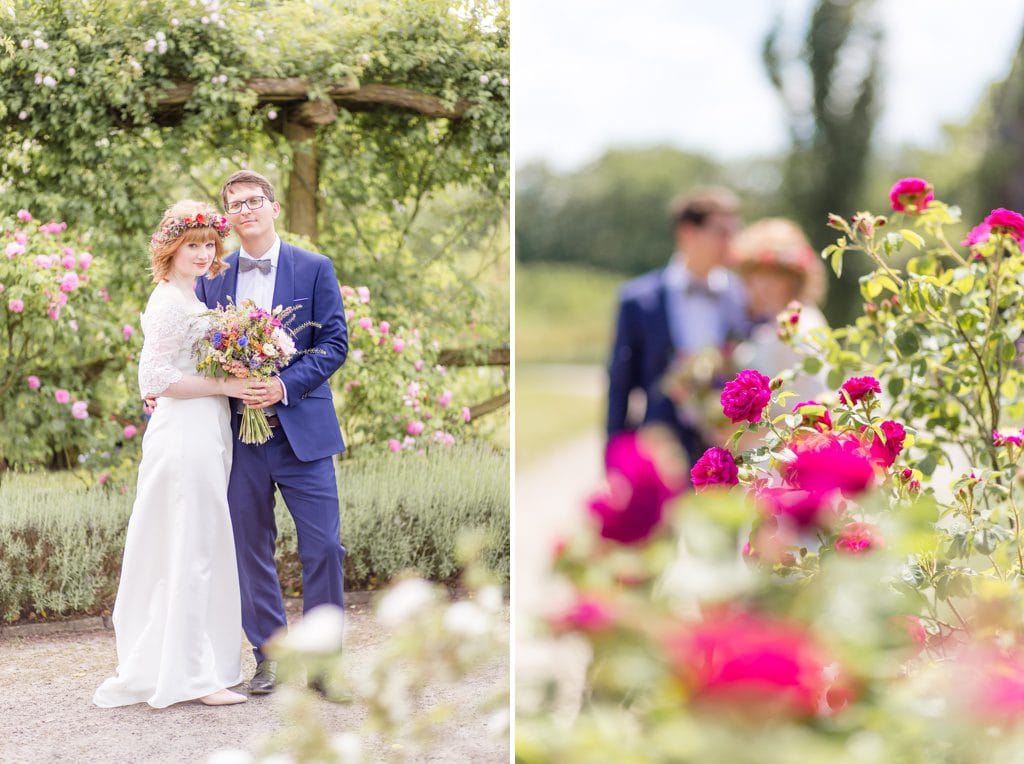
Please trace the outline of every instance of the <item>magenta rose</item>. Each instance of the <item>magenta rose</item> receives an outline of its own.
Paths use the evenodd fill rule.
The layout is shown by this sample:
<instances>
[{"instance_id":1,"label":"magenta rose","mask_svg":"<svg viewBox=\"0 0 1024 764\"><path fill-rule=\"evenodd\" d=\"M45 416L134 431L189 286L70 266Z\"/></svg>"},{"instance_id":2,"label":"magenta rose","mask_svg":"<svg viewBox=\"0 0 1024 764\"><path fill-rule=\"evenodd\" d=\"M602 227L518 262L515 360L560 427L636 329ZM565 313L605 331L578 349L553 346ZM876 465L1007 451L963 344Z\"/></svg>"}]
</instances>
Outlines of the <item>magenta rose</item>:
<instances>
[{"instance_id":1,"label":"magenta rose","mask_svg":"<svg viewBox=\"0 0 1024 764\"><path fill-rule=\"evenodd\" d=\"M981 223L973 228L971 230L961 244L965 246L972 247L985 243L988 239L991 232L991 226L985 223Z\"/></svg>"},{"instance_id":2,"label":"magenta rose","mask_svg":"<svg viewBox=\"0 0 1024 764\"><path fill-rule=\"evenodd\" d=\"M777 518L785 518L800 528L817 527L829 527L832 523L832 515L829 511L830 497L825 493L788 487L771 487L760 490L757 496L763 507L771 515Z\"/></svg>"},{"instance_id":3,"label":"magenta rose","mask_svg":"<svg viewBox=\"0 0 1024 764\"><path fill-rule=\"evenodd\" d=\"M926 209L930 201L934 199L933 187L925 179L909 177L897 181L890 190L890 201L893 210L910 214L916 214Z\"/></svg>"},{"instance_id":4,"label":"magenta rose","mask_svg":"<svg viewBox=\"0 0 1024 764\"><path fill-rule=\"evenodd\" d=\"M771 399L770 378L753 369L745 369L737 374L735 378L726 384L721 395L721 403L725 415L734 423L745 421L756 423L760 421L764 409Z\"/></svg>"},{"instance_id":5,"label":"magenta rose","mask_svg":"<svg viewBox=\"0 0 1024 764\"><path fill-rule=\"evenodd\" d=\"M838 539L835 543L835 549L840 552L851 555L858 556L876 548L880 549L885 547L885 542L878 527L874 524L863 522L850 522L840 530Z\"/></svg>"},{"instance_id":6,"label":"magenta rose","mask_svg":"<svg viewBox=\"0 0 1024 764\"><path fill-rule=\"evenodd\" d=\"M712 447L705 451L703 455L697 460L690 472L692 483L698 491L707 487L716 485L729 486L738 484L738 471L733 455L729 450L719 447Z\"/></svg>"},{"instance_id":7,"label":"magenta rose","mask_svg":"<svg viewBox=\"0 0 1024 764\"><path fill-rule=\"evenodd\" d=\"M884 468L890 467L903 449L906 436L905 428L899 422L888 420L881 423L881 429L886 439L884 443L876 435L870 445L869 454L871 460L877 465Z\"/></svg>"},{"instance_id":8,"label":"magenta rose","mask_svg":"<svg viewBox=\"0 0 1024 764\"><path fill-rule=\"evenodd\" d=\"M802 426L814 428L822 432L832 429L833 424L828 409L822 404L813 400L808 400L796 404L793 408L793 413L799 413L802 417ZM814 412L800 410L804 407L820 407L825 410L820 414Z\"/></svg>"},{"instance_id":9,"label":"magenta rose","mask_svg":"<svg viewBox=\"0 0 1024 764\"><path fill-rule=\"evenodd\" d=\"M550 623L553 631L557 633L576 631L595 633L606 631L614 625L614 615L610 607L600 600L591 596L582 596L566 610L552 617Z\"/></svg>"},{"instance_id":10,"label":"magenta rose","mask_svg":"<svg viewBox=\"0 0 1024 764\"><path fill-rule=\"evenodd\" d=\"M794 487L816 494L828 494L839 490L847 499L863 492L871 485L874 478L874 469L869 459L863 452L859 440L854 437L832 437L822 446L796 450L796 458L790 467L788 475Z\"/></svg>"},{"instance_id":11,"label":"magenta rose","mask_svg":"<svg viewBox=\"0 0 1024 764\"><path fill-rule=\"evenodd\" d=\"M1019 213L1003 208L998 208L991 211L989 215L984 219L984 224L988 225L993 233L1004 233L1012 237L1020 243L1024 238L1024 217Z\"/></svg>"},{"instance_id":12,"label":"magenta rose","mask_svg":"<svg viewBox=\"0 0 1024 764\"><path fill-rule=\"evenodd\" d=\"M881 393L881 389L879 381L875 378L870 376L862 377L851 377L841 386L840 391L841 399L849 401L850 405L855 405L867 396Z\"/></svg>"},{"instance_id":13,"label":"magenta rose","mask_svg":"<svg viewBox=\"0 0 1024 764\"><path fill-rule=\"evenodd\" d=\"M992 434L993 445L997 447L1003 447L1010 446L1021 447L1024 443L1024 429L1015 434L1003 433L995 429Z\"/></svg>"},{"instance_id":14,"label":"magenta rose","mask_svg":"<svg viewBox=\"0 0 1024 764\"><path fill-rule=\"evenodd\" d=\"M609 491L593 497L589 503L589 509L600 525L600 535L604 538L626 544L642 542L652 535L662 521L665 505L679 490L680 486L670 485L659 471L652 456L635 433L623 433L612 439L607 448L605 461Z\"/></svg>"}]
</instances>

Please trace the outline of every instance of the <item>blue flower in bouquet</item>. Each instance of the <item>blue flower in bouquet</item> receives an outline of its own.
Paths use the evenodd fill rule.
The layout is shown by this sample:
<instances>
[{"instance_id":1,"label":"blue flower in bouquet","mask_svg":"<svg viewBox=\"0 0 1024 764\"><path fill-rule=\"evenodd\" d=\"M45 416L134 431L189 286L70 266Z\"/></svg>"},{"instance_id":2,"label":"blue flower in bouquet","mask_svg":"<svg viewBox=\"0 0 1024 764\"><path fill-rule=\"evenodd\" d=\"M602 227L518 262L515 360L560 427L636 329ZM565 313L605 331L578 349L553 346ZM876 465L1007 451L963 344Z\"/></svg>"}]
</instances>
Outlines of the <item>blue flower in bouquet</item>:
<instances>
[{"instance_id":1,"label":"blue flower in bouquet","mask_svg":"<svg viewBox=\"0 0 1024 764\"><path fill-rule=\"evenodd\" d=\"M249 360L249 364L250 368L254 369L258 368L261 364L260 358L255 357Z\"/></svg>"},{"instance_id":2,"label":"blue flower in bouquet","mask_svg":"<svg viewBox=\"0 0 1024 764\"><path fill-rule=\"evenodd\" d=\"M212 337L212 341L213 345L217 348L221 348L223 340L223 333L218 331L214 333Z\"/></svg>"},{"instance_id":3,"label":"blue flower in bouquet","mask_svg":"<svg viewBox=\"0 0 1024 764\"><path fill-rule=\"evenodd\" d=\"M237 341L238 346L245 348L248 344L248 337L244 335L239 337Z\"/></svg>"}]
</instances>

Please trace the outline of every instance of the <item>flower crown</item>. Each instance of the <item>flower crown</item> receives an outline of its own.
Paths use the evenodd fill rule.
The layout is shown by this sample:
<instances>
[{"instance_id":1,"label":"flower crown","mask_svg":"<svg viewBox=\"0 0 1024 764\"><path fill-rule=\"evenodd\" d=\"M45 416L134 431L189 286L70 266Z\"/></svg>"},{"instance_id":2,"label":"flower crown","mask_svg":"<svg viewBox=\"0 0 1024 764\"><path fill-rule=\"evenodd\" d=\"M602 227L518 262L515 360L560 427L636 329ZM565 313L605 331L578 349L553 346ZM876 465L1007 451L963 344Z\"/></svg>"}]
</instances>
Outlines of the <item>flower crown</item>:
<instances>
[{"instance_id":1,"label":"flower crown","mask_svg":"<svg viewBox=\"0 0 1024 764\"><path fill-rule=\"evenodd\" d=\"M207 215L203 213L197 213L197 215L172 218L151 237L151 244L161 244L169 242L181 236L186 229L208 227L213 229L221 239L225 238L231 233L231 225L223 215Z\"/></svg>"}]
</instances>

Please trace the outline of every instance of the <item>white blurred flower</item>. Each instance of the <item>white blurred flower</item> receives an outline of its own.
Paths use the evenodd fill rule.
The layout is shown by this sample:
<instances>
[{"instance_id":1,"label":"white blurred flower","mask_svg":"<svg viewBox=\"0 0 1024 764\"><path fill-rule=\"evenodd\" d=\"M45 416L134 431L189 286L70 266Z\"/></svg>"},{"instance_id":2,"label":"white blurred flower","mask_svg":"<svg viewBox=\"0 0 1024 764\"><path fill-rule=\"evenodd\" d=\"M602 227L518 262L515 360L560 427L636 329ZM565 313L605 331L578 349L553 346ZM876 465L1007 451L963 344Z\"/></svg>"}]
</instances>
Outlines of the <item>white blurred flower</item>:
<instances>
[{"instance_id":1,"label":"white blurred flower","mask_svg":"<svg viewBox=\"0 0 1024 764\"><path fill-rule=\"evenodd\" d=\"M166 36L164 32L160 31L155 34L155 37L157 41L161 41L165 40Z\"/></svg>"},{"instance_id":2,"label":"white blurred flower","mask_svg":"<svg viewBox=\"0 0 1024 764\"><path fill-rule=\"evenodd\" d=\"M20 44L23 49L26 49L30 47L31 43L28 39L23 39Z\"/></svg>"},{"instance_id":3,"label":"white blurred flower","mask_svg":"<svg viewBox=\"0 0 1024 764\"><path fill-rule=\"evenodd\" d=\"M502 736L506 735L509 729L510 721L510 713L508 708L503 708L496 711L489 716L486 721L486 726L489 733L496 736Z\"/></svg>"},{"instance_id":4,"label":"white blurred flower","mask_svg":"<svg viewBox=\"0 0 1024 764\"><path fill-rule=\"evenodd\" d=\"M278 354L277 350L272 343L267 342L262 345L262 350L264 354L268 357L274 357Z\"/></svg>"},{"instance_id":5,"label":"white blurred flower","mask_svg":"<svg viewBox=\"0 0 1024 764\"><path fill-rule=\"evenodd\" d=\"M353 732L347 732L333 736L330 741L330 746L333 752L346 764L357 764L363 760L362 741L359 735Z\"/></svg>"},{"instance_id":6,"label":"white blurred flower","mask_svg":"<svg viewBox=\"0 0 1024 764\"><path fill-rule=\"evenodd\" d=\"M234 749L226 749L212 752L207 758L207 764L255 764L256 760L254 756L247 751Z\"/></svg>"},{"instance_id":7,"label":"white blurred flower","mask_svg":"<svg viewBox=\"0 0 1024 764\"><path fill-rule=\"evenodd\" d=\"M202 17L201 18L201 23L205 25L209 24L210 20L208 16L204 16Z\"/></svg>"},{"instance_id":8,"label":"white blurred flower","mask_svg":"<svg viewBox=\"0 0 1024 764\"><path fill-rule=\"evenodd\" d=\"M48 75L43 78L42 83L44 85L51 88L56 87L57 83L56 79L49 75Z\"/></svg>"},{"instance_id":9,"label":"white blurred flower","mask_svg":"<svg viewBox=\"0 0 1024 764\"><path fill-rule=\"evenodd\" d=\"M38 49L46 50L50 46L42 39L37 37L34 41L34 46Z\"/></svg>"},{"instance_id":10,"label":"white blurred flower","mask_svg":"<svg viewBox=\"0 0 1024 764\"><path fill-rule=\"evenodd\" d=\"M376 610L378 622L387 627L396 627L430 605L435 596L433 587L423 579L411 578L402 581L386 592L378 601Z\"/></svg>"},{"instance_id":11,"label":"white blurred flower","mask_svg":"<svg viewBox=\"0 0 1024 764\"><path fill-rule=\"evenodd\" d=\"M369 54L365 53L361 55L361 59L364 64L370 62L371 58Z\"/></svg>"},{"instance_id":12,"label":"white blurred flower","mask_svg":"<svg viewBox=\"0 0 1024 764\"><path fill-rule=\"evenodd\" d=\"M67 76L71 77L75 76L77 70L73 67L68 67L67 72Z\"/></svg>"},{"instance_id":13,"label":"white blurred flower","mask_svg":"<svg viewBox=\"0 0 1024 764\"><path fill-rule=\"evenodd\" d=\"M273 120L277 119L279 113L275 110L269 110L267 113L267 117L269 120Z\"/></svg>"},{"instance_id":14,"label":"white blurred flower","mask_svg":"<svg viewBox=\"0 0 1024 764\"><path fill-rule=\"evenodd\" d=\"M460 601L449 606L443 617L443 623L446 629L452 633L469 637L475 637L484 635L490 630L491 620L488 614L481 608L471 601Z\"/></svg>"},{"instance_id":15,"label":"white blurred flower","mask_svg":"<svg viewBox=\"0 0 1024 764\"><path fill-rule=\"evenodd\" d=\"M23 110L19 112L18 116L19 120L23 120L27 119L29 115L27 111Z\"/></svg>"},{"instance_id":16,"label":"white blurred flower","mask_svg":"<svg viewBox=\"0 0 1024 764\"><path fill-rule=\"evenodd\" d=\"M482 588L477 595L477 601L481 607L490 612L496 613L501 609L503 602L502 590L497 586L493 585L489 585Z\"/></svg>"},{"instance_id":17,"label":"white blurred flower","mask_svg":"<svg viewBox=\"0 0 1024 764\"><path fill-rule=\"evenodd\" d=\"M489 76L485 74L481 74L479 78L480 84L484 85L488 84L489 80Z\"/></svg>"},{"instance_id":18,"label":"white blurred flower","mask_svg":"<svg viewBox=\"0 0 1024 764\"><path fill-rule=\"evenodd\" d=\"M43 75L39 73L37 73L34 78L34 81L36 85L42 84L43 79Z\"/></svg>"},{"instance_id":19,"label":"white blurred flower","mask_svg":"<svg viewBox=\"0 0 1024 764\"><path fill-rule=\"evenodd\" d=\"M255 31L255 35L258 40L262 42L265 40L265 34L263 30L262 29L258 29Z\"/></svg>"},{"instance_id":20,"label":"white blurred flower","mask_svg":"<svg viewBox=\"0 0 1024 764\"><path fill-rule=\"evenodd\" d=\"M149 53L153 51L156 47L157 43L155 39L149 38L144 44L144 48L145 52Z\"/></svg>"},{"instance_id":21,"label":"white blurred flower","mask_svg":"<svg viewBox=\"0 0 1024 764\"><path fill-rule=\"evenodd\" d=\"M329 654L341 650L344 634L344 617L342 609L332 604L323 604L312 609L279 640L279 644L288 649L309 654Z\"/></svg>"},{"instance_id":22,"label":"white blurred flower","mask_svg":"<svg viewBox=\"0 0 1024 764\"><path fill-rule=\"evenodd\" d=\"M170 21L171 25L177 27L175 26L179 26L180 22L178 18L172 18Z\"/></svg>"},{"instance_id":23,"label":"white blurred flower","mask_svg":"<svg viewBox=\"0 0 1024 764\"><path fill-rule=\"evenodd\" d=\"M500 82L502 83L500 84L507 87L509 84L509 79L507 78L502 78Z\"/></svg>"}]
</instances>

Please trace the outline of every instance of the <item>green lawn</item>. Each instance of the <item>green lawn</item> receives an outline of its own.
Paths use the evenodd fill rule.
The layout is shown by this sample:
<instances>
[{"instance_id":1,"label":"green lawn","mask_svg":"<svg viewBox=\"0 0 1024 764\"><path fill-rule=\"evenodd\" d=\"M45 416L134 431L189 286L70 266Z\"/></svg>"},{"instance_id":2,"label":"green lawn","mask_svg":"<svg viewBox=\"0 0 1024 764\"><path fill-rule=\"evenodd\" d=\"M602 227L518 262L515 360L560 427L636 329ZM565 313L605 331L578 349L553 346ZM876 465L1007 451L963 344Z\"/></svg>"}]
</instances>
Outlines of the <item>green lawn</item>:
<instances>
[{"instance_id":1,"label":"green lawn","mask_svg":"<svg viewBox=\"0 0 1024 764\"><path fill-rule=\"evenodd\" d=\"M601 432L605 413L605 398L602 391L595 395L593 385L582 386L577 390L573 390L572 374L559 374L559 370L548 366L517 363L516 376L516 447L517 469L531 466L562 443L588 431ZM604 377L595 369L599 384Z\"/></svg>"},{"instance_id":2,"label":"green lawn","mask_svg":"<svg viewBox=\"0 0 1024 764\"><path fill-rule=\"evenodd\" d=\"M516 262L516 363L580 363L603 364L609 351L614 327L617 289L627 278L621 275L579 266L547 264L524 264Z\"/></svg>"}]
</instances>

